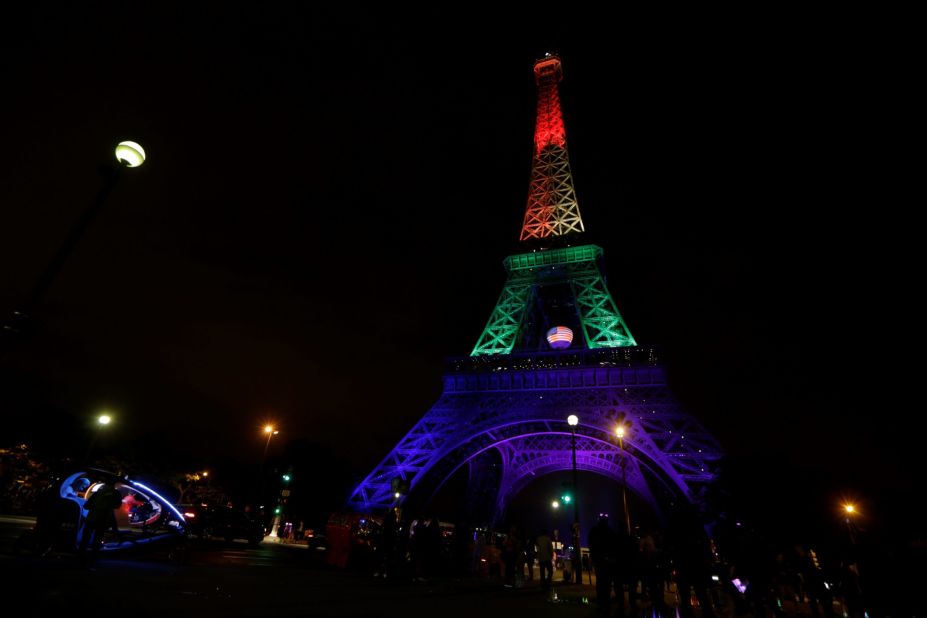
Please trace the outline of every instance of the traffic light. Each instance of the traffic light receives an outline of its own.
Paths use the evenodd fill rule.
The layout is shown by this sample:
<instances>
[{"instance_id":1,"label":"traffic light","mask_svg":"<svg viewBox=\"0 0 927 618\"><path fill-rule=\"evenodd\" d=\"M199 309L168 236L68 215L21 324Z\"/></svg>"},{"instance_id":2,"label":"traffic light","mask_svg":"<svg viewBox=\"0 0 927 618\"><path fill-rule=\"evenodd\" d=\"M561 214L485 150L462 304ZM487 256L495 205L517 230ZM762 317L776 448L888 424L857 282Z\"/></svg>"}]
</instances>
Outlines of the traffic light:
<instances>
[{"instance_id":1,"label":"traffic light","mask_svg":"<svg viewBox=\"0 0 927 618\"><path fill-rule=\"evenodd\" d=\"M291 479L292 478L290 474L284 474L282 477L283 482L288 483Z\"/></svg>"},{"instance_id":2,"label":"traffic light","mask_svg":"<svg viewBox=\"0 0 927 618\"><path fill-rule=\"evenodd\" d=\"M275 515L279 515L281 512L281 506L280 508L279 506L274 509L274 513Z\"/></svg>"},{"instance_id":3,"label":"traffic light","mask_svg":"<svg viewBox=\"0 0 927 618\"><path fill-rule=\"evenodd\" d=\"M567 494L563 494L561 497L561 501L565 504L569 504L572 500L572 496L568 493Z\"/></svg>"}]
</instances>

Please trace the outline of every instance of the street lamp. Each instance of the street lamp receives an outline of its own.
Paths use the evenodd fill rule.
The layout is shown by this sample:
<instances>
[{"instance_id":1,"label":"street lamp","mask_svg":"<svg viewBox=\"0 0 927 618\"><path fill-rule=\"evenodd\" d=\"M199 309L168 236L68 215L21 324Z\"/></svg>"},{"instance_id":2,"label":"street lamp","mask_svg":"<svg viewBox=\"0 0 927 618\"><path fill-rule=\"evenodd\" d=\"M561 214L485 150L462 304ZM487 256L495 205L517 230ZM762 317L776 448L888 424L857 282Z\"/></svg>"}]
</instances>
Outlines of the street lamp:
<instances>
[{"instance_id":1,"label":"street lamp","mask_svg":"<svg viewBox=\"0 0 927 618\"><path fill-rule=\"evenodd\" d=\"M118 162L123 166L132 168L139 167L145 160L145 154L144 150L138 143L131 141L123 141L118 144L115 150L115 155Z\"/></svg>"},{"instance_id":2,"label":"street lamp","mask_svg":"<svg viewBox=\"0 0 927 618\"><path fill-rule=\"evenodd\" d=\"M626 471L627 463L624 452L623 441L626 431L623 424L619 424L616 429L616 433L619 443L620 464L622 476L622 489L623 505L626 522L627 534L631 536L631 526L627 498L627 482Z\"/></svg>"},{"instance_id":3,"label":"street lamp","mask_svg":"<svg viewBox=\"0 0 927 618\"><path fill-rule=\"evenodd\" d=\"M87 207L73 226L64 242L40 276L25 306L25 318L32 314L82 236L97 214L116 185L123 168L137 168L145 161L145 152L138 143L130 141L122 141L115 148L116 166L108 165L101 168L104 178L104 184L94 201Z\"/></svg>"},{"instance_id":4,"label":"street lamp","mask_svg":"<svg viewBox=\"0 0 927 618\"><path fill-rule=\"evenodd\" d=\"M104 413L97 417L94 431L91 438L85 458L85 465L89 465L91 452L99 434L103 427L107 426L111 423L113 419L111 415Z\"/></svg>"},{"instance_id":5,"label":"street lamp","mask_svg":"<svg viewBox=\"0 0 927 618\"><path fill-rule=\"evenodd\" d=\"M854 526L852 519L857 513L855 505L851 503L846 503L842 506L845 513L845 520L851 544L855 545L856 541L856 536Z\"/></svg>"},{"instance_id":6,"label":"street lamp","mask_svg":"<svg viewBox=\"0 0 927 618\"><path fill-rule=\"evenodd\" d=\"M263 427L263 432L267 434L267 438L263 455L259 469L259 478L258 501L259 503L263 501L264 473L264 469L271 439L275 435L279 433L272 424L268 424Z\"/></svg>"},{"instance_id":7,"label":"street lamp","mask_svg":"<svg viewBox=\"0 0 927 618\"><path fill-rule=\"evenodd\" d=\"M264 427L263 431L267 434L267 439L264 452L262 463L262 468L267 456L268 451L271 438L279 433L279 431L274 429L273 425L268 424Z\"/></svg>"},{"instance_id":8,"label":"street lamp","mask_svg":"<svg viewBox=\"0 0 927 618\"><path fill-rule=\"evenodd\" d=\"M572 530L572 536L574 551L572 558L577 583L582 584L582 577L580 529L578 510L577 483L576 444L575 429L579 422L578 415L570 414L567 419L568 424L571 430L572 472L572 499L574 520Z\"/></svg>"}]
</instances>

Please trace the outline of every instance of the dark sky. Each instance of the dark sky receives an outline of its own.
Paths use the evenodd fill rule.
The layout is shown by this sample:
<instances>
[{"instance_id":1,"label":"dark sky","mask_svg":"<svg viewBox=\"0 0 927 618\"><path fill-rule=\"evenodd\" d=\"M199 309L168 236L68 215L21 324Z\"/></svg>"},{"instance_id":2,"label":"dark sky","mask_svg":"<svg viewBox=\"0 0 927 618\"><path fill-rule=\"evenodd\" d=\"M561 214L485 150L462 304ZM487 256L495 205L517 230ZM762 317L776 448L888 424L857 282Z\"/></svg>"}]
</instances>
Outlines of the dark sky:
<instances>
[{"instance_id":1,"label":"dark sky","mask_svg":"<svg viewBox=\"0 0 927 618\"><path fill-rule=\"evenodd\" d=\"M263 447L260 424L273 419L289 437L333 444L359 471L371 470L438 397L444 357L469 354L505 281L502 259L517 250L527 193L534 119L533 61L548 50L561 54L565 76L561 89L573 172L588 240L604 246L611 292L638 342L662 345L675 392L734 455L780 463L846 487L922 488L909 459L921 421L901 419L911 402L902 394L914 373L907 356L919 353L912 301L923 277L916 272L915 194L905 189L914 170L904 112L914 87L897 67L906 55L905 41L866 16L712 15L625 15L606 24L598 12L506 17L449 10L333 12L303 6L216 5L206 8L68 6L6 19L2 58L4 126L0 185L0 308L20 305L79 214L103 186L98 170L116 141L133 138L147 148L148 162L122 179L35 313L35 334L4 359L0 405L12 440L35 431L54 412L86 417L105 406L115 411L124 440L161 441L209 460L228 455L257 459Z\"/></svg>"}]
</instances>

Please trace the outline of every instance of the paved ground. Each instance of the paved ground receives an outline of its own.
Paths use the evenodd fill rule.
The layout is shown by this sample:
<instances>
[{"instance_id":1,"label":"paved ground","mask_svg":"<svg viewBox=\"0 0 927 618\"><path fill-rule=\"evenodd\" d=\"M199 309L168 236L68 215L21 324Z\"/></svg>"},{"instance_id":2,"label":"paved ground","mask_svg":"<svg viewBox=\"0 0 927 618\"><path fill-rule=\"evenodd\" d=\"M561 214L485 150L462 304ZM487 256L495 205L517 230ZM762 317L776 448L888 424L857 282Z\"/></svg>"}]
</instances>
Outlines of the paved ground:
<instances>
[{"instance_id":1,"label":"paved ground","mask_svg":"<svg viewBox=\"0 0 927 618\"><path fill-rule=\"evenodd\" d=\"M591 616L593 607L577 602L590 591L576 590L567 595L560 589L560 595L576 602L552 604L538 588L507 589L490 580L464 579L443 579L422 583L393 583L336 572L284 567L267 568L244 565L194 566L154 565L137 561L100 560L90 569L81 566L73 559L39 561L3 560L2 581L28 606L16 616L58 616L71 614L101 616L366 616L441 617L508 616L567 617Z\"/></svg>"}]
</instances>

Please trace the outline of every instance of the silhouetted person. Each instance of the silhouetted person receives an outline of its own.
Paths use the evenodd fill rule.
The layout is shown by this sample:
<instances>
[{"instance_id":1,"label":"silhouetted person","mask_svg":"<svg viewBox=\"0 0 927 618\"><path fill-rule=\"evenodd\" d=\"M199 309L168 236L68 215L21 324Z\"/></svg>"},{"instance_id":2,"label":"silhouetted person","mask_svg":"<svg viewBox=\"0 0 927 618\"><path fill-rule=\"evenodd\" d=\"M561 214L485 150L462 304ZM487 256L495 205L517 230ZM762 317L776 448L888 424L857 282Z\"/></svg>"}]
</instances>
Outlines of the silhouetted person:
<instances>
[{"instance_id":1,"label":"silhouetted person","mask_svg":"<svg viewBox=\"0 0 927 618\"><path fill-rule=\"evenodd\" d=\"M536 539L534 536L530 536L525 540L524 551L525 563L527 567L528 579L529 581L533 581L534 569L534 565L536 557Z\"/></svg>"},{"instance_id":2,"label":"silhouetted person","mask_svg":"<svg viewBox=\"0 0 927 618\"><path fill-rule=\"evenodd\" d=\"M62 526L69 521L75 525L75 530L79 521L80 511L79 503L84 503L82 498L76 502L61 497L59 482L55 482L49 487L42 491L36 502L36 521L34 529L34 550L36 554L44 556L49 553L60 539ZM68 486L65 490L65 495L72 495L76 498L78 494L75 488ZM72 537L69 549L73 549L73 543L76 542L76 537Z\"/></svg>"},{"instance_id":3,"label":"silhouetted person","mask_svg":"<svg viewBox=\"0 0 927 618\"><path fill-rule=\"evenodd\" d=\"M438 518L433 516L430 519L425 529L424 555L425 563L425 576L430 577L436 575L442 570L441 557L443 541L443 535Z\"/></svg>"},{"instance_id":4,"label":"silhouetted person","mask_svg":"<svg viewBox=\"0 0 927 618\"><path fill-rule=\"evenodd\" d=\"M823 609L823 615L827 618L834 618L833 603L833 597L825 583L824 573L813 550L806 550L801 544L795 547L797 567L801 577L803 595L807 595L812 615L817 618L821 615L821 609Z\"/></svg>"},{"instance_id":5,"label":"silhouetted person","mask_svg":"<svg viewBox=\"0 0 927 618\"><path fill-rule=\"evenodd\" d=\"M701 607L703 618L714 618L715 614L708 592L712 556L708 538L693 506L684 500L671 509L667 526L667 538L676 568L680 618L691 618L693 614L690 598L693 589Z\"/></svg>"},{"instance_id":6,"label":"silhouetted person","mask_svg":"<svg viewBox=\"0 0 927 618\"><path fill-rule=\"evenodd\" d=\"M384 517L383 524L379 533L375 548L376 554L375 558L377 565L374 576L386 578L390 575L395 575L395 564L399 541L399 508L390 509Z\"/></svg>"},{"instance_id":7,"label":"silhouetted person","mask_svg":"<svg viewBox=\"0 0 927 618\"><path fill-rule=\"evenodd\" d=\"M660 618L664 618L670 615L668 606L665 602L664 591L669 572L666 555L653 535L647 535L640 541L640 565L639 574L641 581L642 593L646 594L651 603L654 615Z\"/></svg>"},{"instance_id":8,"label":"silhouetted person","mask_svg":"<svg viewBox=\"0 0 927 618\"><path fill-rule=\"evenodd\" d=\"M612 586L619 597L618 602L623 606L623 592L617 578L618 574L618 539L616 533L610 526L608 516L600 515L598 522L590 531L588 539L592 563L595 570L596 580L596 598L599 609L606 615L610 615Z\"/></svg>"},{"instance_id":9,"label":"silhouetted person","mask_svg":"<svg viewBox=\"0 0 927 618\"><path fill-rule=\"evenodd\" d=\"M502 559L504 572L503 581L505 587L514 587L515 581L516 565L518 561L518 553L521 548L521 544L516 526L511 526L507 535L502 544Z\"/></svg>"},{"instance_id":10,"label":"silhouetted person","mask_svg":"<svg viewBox=\"0 0 927 618\"><path fill-rule=\"evenodd\" d=\"M87 560L87 550L89 544L92 554L91 559L95 558L103 542L104 533L111 528L118 532L117 522L115 516L115 510L122 505L122 496L116 488L114 483L107 481L99 486L95 492L88 498L85 504L87 511L79 548L82 559Z\"/></svg>"},{"instance_id":11,"label":"silhouetted person","mask_svg":"<svg viewBox=\"0 0 927 618\"><path fill-rule=\"evenodd\" d=\"M553 543L547 531L543 529L539 532L536 540L537 554L541 587L544 590L550 589L553 575L553 566L554 552Z\"/></svg>"},{"instance_id":12,"label":"silhouetted person","mask_svg":"<svg viewBox=\"0 0 927 618\"><path fill-rule=\"evenodd\" d=\"M640 548L636 540L628 534L626 527L620 526L615 530L617 553L617 571L615 577L615 585L618 596L618 609L617 616L624 617L624 588L627 588L629 615L635 616L637 612L637 603L638 599L637 584L639 579L640 557Z\"/></svg>"}]
</instances>

